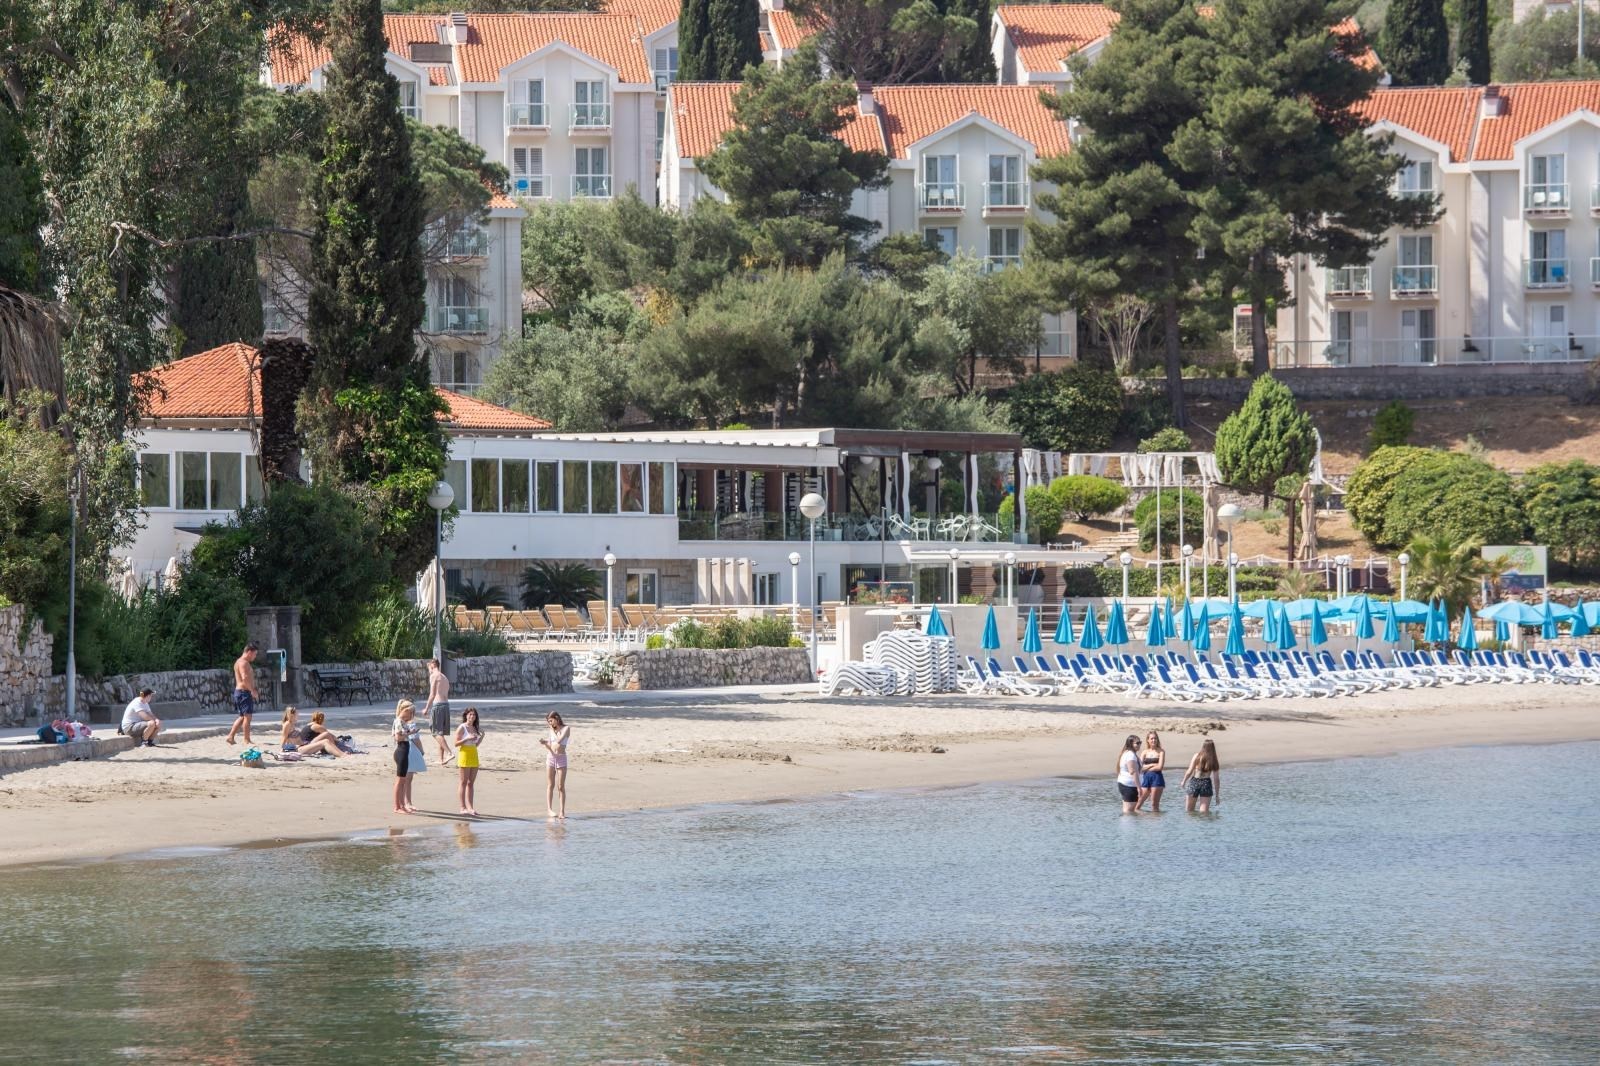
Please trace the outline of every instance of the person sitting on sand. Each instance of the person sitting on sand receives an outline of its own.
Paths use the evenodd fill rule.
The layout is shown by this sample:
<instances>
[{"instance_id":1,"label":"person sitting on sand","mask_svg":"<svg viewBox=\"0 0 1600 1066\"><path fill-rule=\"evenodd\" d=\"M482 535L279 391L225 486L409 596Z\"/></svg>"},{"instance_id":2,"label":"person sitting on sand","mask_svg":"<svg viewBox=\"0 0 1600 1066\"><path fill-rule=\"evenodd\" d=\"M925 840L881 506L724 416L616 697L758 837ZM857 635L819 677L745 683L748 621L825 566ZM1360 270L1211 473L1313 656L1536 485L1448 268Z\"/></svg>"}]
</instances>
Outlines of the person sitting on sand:
<instances>
[{"instance_id":1,"label":"person sitting on sand","mask_svg":"<svg viewBox=\"0 0 1600 1066\"><path fill-rule=\"evenodd\" d=\"M142 688L134 700L127 703L121 723L121 731L143 746L156 746L155 742L163 724L153 713L150 702L153 690L149 688Z\"/></svg>"},{"instance_id":2,"label":"person sitting on sand","mask_svg":"<svg viewBox=\"0 0 1600 1066\"><path fill-rule=\"evenodd\" d=\"M1211 807L1220 803L1220 765L1213 740L1205 739L1200 749L1192 759L1181 783L1185 793L1185 811L1192 812L1208 813Z\"/></svg>"},{"instance_id":3,"label":"person sitting on sand","mask_svg":"<svg viewBox=\"0 0 1600 1066\"><path fill-rule=\"evenodd\" d=\"M325 714L320 711L313 712L309 723L304 726L298 725L298 710L292 706L285 709L283 721L281 742L284 750L289 750L292 745L302 756L323 753L342 758L347 754L340 749L337 738L325 725Z\"/></svg>"}]
</instances>

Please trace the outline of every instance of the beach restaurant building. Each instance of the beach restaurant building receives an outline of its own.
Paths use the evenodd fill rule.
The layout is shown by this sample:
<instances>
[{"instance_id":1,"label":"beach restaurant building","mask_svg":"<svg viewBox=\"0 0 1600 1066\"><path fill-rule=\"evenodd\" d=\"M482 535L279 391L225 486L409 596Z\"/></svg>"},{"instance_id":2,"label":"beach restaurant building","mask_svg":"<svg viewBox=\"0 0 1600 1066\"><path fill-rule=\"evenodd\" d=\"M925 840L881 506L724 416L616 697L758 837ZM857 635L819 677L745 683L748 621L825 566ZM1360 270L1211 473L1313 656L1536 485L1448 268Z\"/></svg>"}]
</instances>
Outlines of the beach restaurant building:
<instances>
[{"instance_id":1,"label":"beach restaurant building","mask_svg":"<svg viewBox=\"0 0 1600 1066\"><path fill-rule=\"evenodd\" d=\"M448 587L468 581L497 585L515 598L525 567L540 560L579 562L605 573L604 558L612 554L615 595L620 602L770 604L799 603L844 599L866 587L891 598L950 602L952 573L959 593L990 591L1007 552L1024 562L1073 561L1022 542L1027 517L1004 505L1018 485L1040 480L1039 458L1011 434L837 429L555 433L548 422L443 389L450 442L447 476L459 511L448 527L442 553ZM222 522L263 495L256 442L262 417L259 354L236 343L182 359L152 371L153 395L137 441L144 522L128 553L134 571L149 582L192 546L206 522ZM812 491L824 497L827 509L815 521L816 589L807 595L813 522L800 512L800 499Z\"/></svg>"}]
</instances>

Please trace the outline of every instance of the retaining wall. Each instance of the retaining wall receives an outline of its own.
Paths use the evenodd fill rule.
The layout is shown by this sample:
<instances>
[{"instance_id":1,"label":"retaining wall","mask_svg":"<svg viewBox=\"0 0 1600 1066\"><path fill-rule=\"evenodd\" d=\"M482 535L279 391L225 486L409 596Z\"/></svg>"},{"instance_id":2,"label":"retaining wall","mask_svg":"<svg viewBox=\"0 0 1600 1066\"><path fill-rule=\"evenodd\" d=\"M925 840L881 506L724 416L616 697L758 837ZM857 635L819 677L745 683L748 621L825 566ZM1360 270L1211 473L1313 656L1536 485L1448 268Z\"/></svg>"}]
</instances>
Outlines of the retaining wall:
<instances>
[{"instance_id":1,"label":"retaining wall","mask_svg":"<svg viewBox=\"0 0 1600 1066\"><path fill-rule=\"evenodd\" d=\"M1272 374L1303 401L1372 400L1382 402L1397 399L1418 401L1457 398L1560 395L1575 399L1589 389L1589 363L1535 364L1514 364L1384 367L1294 368L1273 369ZM1242 403L1254 382L1249 375L1236 378L1185 378L1184 385L1186 399ZM1147 389L1165 392L1164 379L1124 379L1124 388L1131 392Z\"/></svg>"},{"instance_id":2,"label":"retaining wall","mask_svg":"<svg viewBox=\"0 0 1600 1066\"><path fill-rule=\"evenodd\" d=\"M618 689L645 690L692 688L758 684L805 684L814 681L808 651L803 648L752 648L748 649L658 649L624 653L616 656L613 683Z\"/></svg>"},{"instance_id":3,"label":"retaining wall","mask_svg":"<svg viewBox=\"0 0 1600 1066\"><path fill-rule=\"evenodd\" d=\"M17 726L34 717L45 701L50 679L53 639L44 632L39 620L33 620L24 637L23 628L25 609L18 604L0 608L0 727Z\"/></svg>"}]
</instances>

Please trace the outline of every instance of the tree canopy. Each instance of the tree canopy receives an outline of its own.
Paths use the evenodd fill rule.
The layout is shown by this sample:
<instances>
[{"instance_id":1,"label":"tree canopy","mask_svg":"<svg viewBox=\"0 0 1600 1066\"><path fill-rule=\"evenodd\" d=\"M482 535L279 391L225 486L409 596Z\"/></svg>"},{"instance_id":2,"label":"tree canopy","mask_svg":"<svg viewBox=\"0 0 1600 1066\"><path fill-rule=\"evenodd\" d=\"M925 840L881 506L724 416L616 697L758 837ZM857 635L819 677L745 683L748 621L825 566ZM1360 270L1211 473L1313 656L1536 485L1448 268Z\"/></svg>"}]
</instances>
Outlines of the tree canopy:
<instances>
[{"instance_id":1,"label":"tree canopy","mask_svg":"<svg viewBox=\"0 0 1600 1066\"><path fill-rule=\"evenodd\" d=\"M1449 48L1450 41L1443 0L1390 0L1384 20L1380 54L1395 84L1402 86L1442 84L1450 72Z\"/></svg>"},{"instance_id":2,"label":"tree canopy","mask_svg":"<svg viewBox=\"0 0 1600 1066\"><path fill-rule=\"evenodd\" d=\"M679 60L678 77L685 81L724 81L741 79L747 67L760 64L762 60L759 38L759 8L757 0L684 0L679 18Z\"/></svg>"}]
</instances>

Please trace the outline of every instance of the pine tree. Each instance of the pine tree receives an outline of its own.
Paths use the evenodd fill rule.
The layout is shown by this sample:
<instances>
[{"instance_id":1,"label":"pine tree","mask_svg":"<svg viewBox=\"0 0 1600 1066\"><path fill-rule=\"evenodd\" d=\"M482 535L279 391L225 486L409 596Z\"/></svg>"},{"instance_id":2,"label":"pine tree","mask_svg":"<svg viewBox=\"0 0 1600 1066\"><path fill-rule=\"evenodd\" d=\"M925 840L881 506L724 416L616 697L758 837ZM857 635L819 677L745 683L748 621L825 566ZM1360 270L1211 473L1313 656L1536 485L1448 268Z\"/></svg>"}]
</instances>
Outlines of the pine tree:
<instances>
[{"instance_id":1,"label":"pine tree","mask_svg":"<svg viewBox=\"0 0 1600 1066\"><path fill-rule=\"evenodd\" d=\"M1288 552L1291 560L1295 554L1292 492L1286 491L1291 486L1298 492L1298 481L1308 473L1316 448L1316 436L1309 417L1299 409L1291 390L1270 375L1261 376L1255 382L1243 406L1223 421L1216 432L1214 452L1222 482L1239 491L1262 496L1264 507L1275 497L1284 500L1286 514L1290 515Z\"/></svg>"},{"instance_id":2,"label":"pine tree","mask_svg":"<svg viewBox=\"0 0 1600 1066\"><path fill-rule=\"evenodd\" d=\"M952 38L949 49L941 65L940 74L943 81L950 83L979 83L990 84L997 81L997 73L992 55L990 9L989 0L942 0L948 22L952 23ZM955 29L955 19L971 20L973 27L968 30L964 24Z\"/></svg>"},{"instance_id":3,"label":"pine tree","mask_svg":"<svg viewBox=\"0 0 1600 1066\"><path fill-rule=\"evenodd\" d=\"M716 50L710 18L711 0L683 0L679 18L679 54L678 79L685 81L700 81L715 80Z\"/></svg>"},{"instance_id":4,"label":"pine tree","mask_svg":"<svg viewBox=\"0 0 1600 1066\"><path fill-rule=\"evenodd\" d=\"M761 64L762 56L759 38L759 11L758 0L709 0L708 19L717 49L712 77L716 80L741 80L747 67Z\"/></svg>"},{"instance_id":5,"label":"pine tree","mask_svg":"<svg viewBox=\"0 0 1600 1066\"><path fill-rule=\"evenodd\" d=\"M1185 421L1179 327L1180 307L1205 265L1190 232L1196 213L1191 201L1202 180L1175 164L1168 151L1179 130L1203 117L1206 86L1200 77L1209 45L1194 5L1187 0L1123 0L1119 22L1095 61L1075 60L1072 88L1048 101L1063 120L1078 119L1087 131L1068 154L1041 161L1035 175L1056 189L1038 194L1039 205L1056 220L1033 225L1033 251L1059 301L1080 305L1119 294L1138 296L1161 310L1165 333L1167 386L1174 419L1180 427Z\"/></svg>"},{"instance_id":6,"label":"pine tree","mask_svg":"<svg viewBox=\"0 0 1600 1066\"><path fill-rule=\"evenodd\" d=\"M1461 0L1458 33L1458 48L1460 55L1466 62L1466 75L1471 84L1487 84L1491 76L1490 32L1488 0Z\"/></svg>"},{"instance_id":7,"label":"pine tree","mask_svg":"<svg viewBox=\"0 0 1600 1066\"><path fill-rule=\"evenodd\" d=\"M181 333L181 355L189 355L235 341L254 343L263 334L263 318L256 258L256 246L253 240L216 240L189 245L179 252L173 271L172 325ZM248 173L241 159L221 160L221 169L215 173L217 188L212 222L220 236L246 229L249 216Z\"/></svg>"},{"instance_id":8,"label":"pine tree","mask_svg":"<svg viewBox=\"0 0 1600 1066\"><path fill-rule=\"evenodd\" d=\"M1382 39L1381 55L1395 85L1441 85L1450 74L1448 29L1442 0L1392 0L1385 15Z\"/></svg>"},{"instance_id":9,"label":"pine tree","mask_svg":"<svg viewBox=\"0 0 1600 1066\"><path fill-rule=\"evenodd\" d=\"M318 477L354 488L371 500L396 556L397 576L410 577L432 557L432 513L425 500L445 462L445 442L436 417L444 405L429 383L429 366L415 339L424 315L425 277L420 241L424 217L424 193L413 168L410 134L399 108L398 85L386 69L380 0L335 0L327 23L331 59L325 93L325 145L313 196L315 216L308 326L316 358L301 417Z\"/></svg>"}]
</instances>

